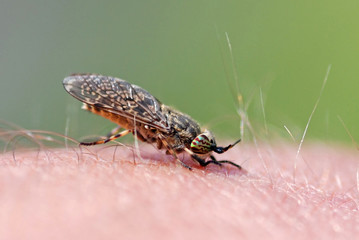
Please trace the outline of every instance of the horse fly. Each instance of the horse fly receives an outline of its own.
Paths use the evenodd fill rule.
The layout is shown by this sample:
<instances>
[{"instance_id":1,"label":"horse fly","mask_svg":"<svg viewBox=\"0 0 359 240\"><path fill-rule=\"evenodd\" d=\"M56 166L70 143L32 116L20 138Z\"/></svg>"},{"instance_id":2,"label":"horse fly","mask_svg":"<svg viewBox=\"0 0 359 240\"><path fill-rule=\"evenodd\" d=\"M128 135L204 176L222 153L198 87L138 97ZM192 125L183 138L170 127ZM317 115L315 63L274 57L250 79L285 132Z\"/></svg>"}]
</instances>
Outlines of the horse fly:
<instances>
[{"instance_id":1,"label":"horse fly","mask_svg":"<svg viewBox=\"0 0 359 240\"><path fill-rule=\"evenodd\" d=\"M163 104L148 92L138 86L129 83L121 79L112 77L95 74L74 74L63 79L63 84L66 91L74 97L84 103L83 109L87 110L110 120L118 125L106 138L93 142L81 142L80 145L94 145L106 143L130 133L136 135L139 140L149 143L155 143L158 149L166 148L166 153L171 155L186 168L192 169L177 157L177 153L185 151L197 162L202 166L206 166L210 164L222 165L222 163L230 164L240 169L242 168L235 163L225 160L218 161L211 153L213 151L220 154L225 152L237 144L239 140L225 147L221 147L217 146L215 139L211 132L207 130L202 131L198 123L189 116Z\"/></svg>"}]
</instances>

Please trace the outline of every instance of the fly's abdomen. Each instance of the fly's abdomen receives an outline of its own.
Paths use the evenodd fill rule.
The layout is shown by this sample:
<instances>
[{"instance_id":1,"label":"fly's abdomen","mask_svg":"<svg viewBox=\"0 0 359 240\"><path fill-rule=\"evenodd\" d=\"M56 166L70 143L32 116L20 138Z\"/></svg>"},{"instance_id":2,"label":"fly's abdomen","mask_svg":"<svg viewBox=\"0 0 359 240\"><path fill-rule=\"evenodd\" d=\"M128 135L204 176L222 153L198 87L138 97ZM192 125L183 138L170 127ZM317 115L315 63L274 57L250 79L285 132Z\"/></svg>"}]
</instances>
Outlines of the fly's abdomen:
<instances>
[{"instance_id":1,"label":"fly's abdomen","mask_svg":"<svg viewBox=\"0 0 359 240\"><path fill-rule=\"evenodd\" d=\"M100 107L98 107L84 103L82 108L91 112L95 114L103 117L117 124L126 129L134 129L134 124L135 122L131 119L124 117L121 115L110 112Z\"/></svg>"},{"instance_id":2,"label":"fly's abdomen","mask_svg":"<svg viewBox=\"0 0 359 240\"><path fill-rule=\"evenodd\" d=\"M170 129L166 119L161 110L161 104L158 100L145 90L139 87L121 79L112 77L95 74L75 74L64 79L63 84L66 91L79 100L86 104L90 108L89 110L97 114L105 117L117 123L116 116L117 115L121 122L125 121L124 125L129 126L131 121L142 123L161 130L167 133ZM121 118L126 118L126 121Z\"/></svg>"}]
</instances>

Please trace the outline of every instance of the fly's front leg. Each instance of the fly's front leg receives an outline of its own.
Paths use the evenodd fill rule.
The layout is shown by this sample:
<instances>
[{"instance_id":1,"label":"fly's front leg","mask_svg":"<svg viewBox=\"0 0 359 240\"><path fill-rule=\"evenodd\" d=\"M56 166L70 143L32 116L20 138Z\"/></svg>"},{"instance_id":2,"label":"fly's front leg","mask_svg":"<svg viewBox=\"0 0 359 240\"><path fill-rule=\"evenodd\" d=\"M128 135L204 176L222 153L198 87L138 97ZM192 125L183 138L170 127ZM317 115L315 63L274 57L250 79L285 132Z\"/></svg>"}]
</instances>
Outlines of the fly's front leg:
<instances>
[{"instance_id":1,"label":"fly's front leg","mask_svg":"<svg viewBox=\"0 0 359 240\"><path fill-rule=\"evenodd\" d=\"M127 130L129 129L125 130L121 132L110 136L105 139L100 140L92 142L81 142L80 145L90 146L92 145L103 144L121 137L126 135L131 132L133 131L131 130ZM118 130L116 130L118 133L119 128ZM113 132L115 130L114 128Z\"/></svg>"},{"instance_id":2,"label":"fly's front leg","mask_svg":"<svg viewBox=\"0 0 359 240\"><path fill-rule=\"evenodd\" d=\"M212 155L210 155L211 160L206 162L208 166L209 163L213 163L218 165L222 165L220 164L225 163L230 164L236 167L240 170L243 168L239 165L231 161L227 160L219 160L221 161L216 160L216 158Z\"/></svg>"},{"instance_id":3,"label":"fly's front leg","mask_svg":"<svg viewBox=\"0 0 359 240\"><path fill-rule=\"evenodd\" d=\"M206 161L197 155L187 148L185 148L185 150L192 158L194 160L202 166L204 167L211 163L218 165L221 165L221 163L215 160L213 161Z\"/></svg>"},{"instance_id":4,"label":"fly's front leg","mask_svg":"<svg viewBox=\"0 0 359 240\"><path fill-rule=\"evenodd\" d=\"M190 150L186 148L185 147L185 151L195 160L202 166L204 167L210 164L214 164L217 165L222 166L222 163L225 163L230 164L238 168L238 169L242 169L241 166L238 165L230 161L226 160L222 160L218 161L213 155L210 155L211 160L207 161L201 158Z\"/></svg>"}]
</instances>

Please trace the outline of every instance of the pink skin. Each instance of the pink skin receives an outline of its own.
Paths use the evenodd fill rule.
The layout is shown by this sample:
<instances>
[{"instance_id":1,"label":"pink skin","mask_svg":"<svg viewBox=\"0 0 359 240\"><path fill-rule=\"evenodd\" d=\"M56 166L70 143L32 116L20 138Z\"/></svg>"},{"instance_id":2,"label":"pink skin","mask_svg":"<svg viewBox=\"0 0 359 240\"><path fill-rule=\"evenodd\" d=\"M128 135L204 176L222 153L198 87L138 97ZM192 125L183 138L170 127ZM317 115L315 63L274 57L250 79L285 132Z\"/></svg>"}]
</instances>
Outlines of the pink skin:
<instances>
[{"instance_id":1,"label":"pink skin","mask_svg":"<svg viewBox=\"0 0 359 240\"><path fill-rule=\"evenodd\" d=\"M222 155L216 155L217 159L228 159L242 165L245 170L239 170L231 166L218 167L213 165L206 168L198 167L186 156L184 161L194 167L193 171L184 168L167 156L148 145L140 145L141 157L134 157L132 151L124 147L85 147L81 156L79 149L48 149L40 151L16 152L15 157L10 152L1 156L0 183L0 239L292 239L352 239L359 236L359 200L357 172L359 163L358 152L344 147L305 144L298 159L296 159L296 147L283 143L278 143L271 146L263 145L258 150L250 145L240 144Z\"/></svg>"}]
</instances>

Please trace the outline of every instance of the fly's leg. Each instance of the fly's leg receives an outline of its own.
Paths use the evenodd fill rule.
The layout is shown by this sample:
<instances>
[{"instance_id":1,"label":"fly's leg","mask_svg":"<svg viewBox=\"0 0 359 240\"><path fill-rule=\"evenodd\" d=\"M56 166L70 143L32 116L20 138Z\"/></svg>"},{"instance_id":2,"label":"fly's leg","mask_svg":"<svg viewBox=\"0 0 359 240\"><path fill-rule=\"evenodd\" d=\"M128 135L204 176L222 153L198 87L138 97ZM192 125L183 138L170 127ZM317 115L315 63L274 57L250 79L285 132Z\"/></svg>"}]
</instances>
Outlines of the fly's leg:
<instances>
[{"instance_id":1,"label":"fly's leg","mask_svg":"<svg viewBox=\"0 0 359 240\"><path fill-rule=\"evenodd\" d=\"M176 160L178 162L184 167L190 170L192 170L192 168L180 160L177 155L175 151L171 148L169 146L165 140L161 137L159 135L159 137L161 140L163 144L167 150Z\"/></svg>"},{"instance_id":2,"label":"fly's leg","mask_svg":"<svg viewBox=\"0 0 359 240\"><path fill-rule=\"evenodd\" d=\"M191 157L195 160L202 166L204 167L210 164L214 164L217 165L222 166L222 163L225 163L230 164L238 168L238 169L242 169L242 167L230 161L226 160L222 160L218 161L213 155L210 155L211 160L207 161L201 158L190 150L186 148L185 147L185 151L190 154Z\"/></svg>"},{"instance_id":3,"label":"fly's leg","mask_svg":"<svg viewBox=\"0 0 359 240\"><path fill-rule=\"evenodd\" d=\"M210 155L211 160L210 161L206 161L206 165L210 164L211 163L215 164L220 165L223 163L231 164L232 165L236 167L240 170L243 168L239 165L231 161L227 160L219 160L221 161L216 160L216 158L212 155Z\"/></svg>"},{"instance_id":4,"label":"fly's leg","mask_svg":"<svg viewBox=\"0 0 359 240\"><path fill-rule=\"evenodd\" d=\"M171 149L169 149L169 151L182 166L190 170L192 170L192 168L179 159L176 153Z\"/></svg>"},{"instance_id":5,"label":"fly's leg","mask_svg":"<svg viewBox=\"0 0 359 240\"><path fill-rule=\"evenodd\" d=\"M194 160L202 166L204 167L211 163L218 165L220 165L222 164L217 161L207 161L207 162L203 159L197 155L187 148L184 148L184 149L192 158Z\"/></svg>"},{"instance_id":6,"label":"fly's leg","mask_svg":"<svg viewBox=\"0 0 359 240\"><path fill-rule=\"evenodd\" d=\"M80 145L90 146L92 145L103 144L121 137L126 135L131 132L133 131L131 130L127 130L129 129L125 130L121 132L114 135L112 135L108 137L105 139L100 140L93 142L81 142ZM115 130L114 128L113 132Z\"/></svg>"},{"instance_id":7,"label":"fly's leg","mask_svg":"<svg viewBox=\"0 0 359 240\"><path fill-rule=\"evenodd\" d=\"M115 135L119 133L121 132L119 131L123 128L119 125L118 126L111 130L111 132L106 135L106 138L110 138L110 137Z\"/></svg>"}]
</instances>

